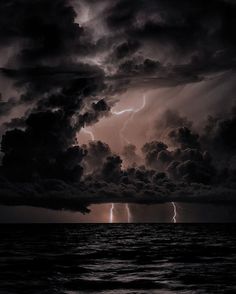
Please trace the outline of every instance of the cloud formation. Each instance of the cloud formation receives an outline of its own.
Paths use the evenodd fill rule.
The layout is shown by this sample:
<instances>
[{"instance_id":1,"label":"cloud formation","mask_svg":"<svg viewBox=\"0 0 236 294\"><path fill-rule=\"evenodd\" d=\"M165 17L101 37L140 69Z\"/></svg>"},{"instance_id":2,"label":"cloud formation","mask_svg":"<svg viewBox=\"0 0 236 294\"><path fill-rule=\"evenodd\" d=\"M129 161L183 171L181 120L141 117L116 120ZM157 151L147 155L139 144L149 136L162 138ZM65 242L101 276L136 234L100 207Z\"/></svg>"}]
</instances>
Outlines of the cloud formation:
<instances>
[{"instance_id":1,"label":"cloud formation","mask_svg":"<svg viewBox=\"0 0 236 294\"><path fill-rule=\"evenodd\" d=\"M24 145L27 137L20 138L21 145L9 139L24 135L23 134L15 130L6 137L9 141L4 137L2 147L5 154L2 167L1 203L15 205L20 204L41 206L56 209L63 209L78 210L83 212L87 211L86 207L93 203L120 202L140 203L144 204L161 203L172 201L205 203L222 204L236 204L235 191L235 166L217 166L208 151L204 150L200 143L192 146L192 139L187 146L185 135L178 138L175 149L169 149L167 145L162 142L154 141L145 144L142 149L144 165L133 164L134 156L130 158L132 163L129 168L122 168L122 159L117 155L113 154L108 145L99 141L90 143L86 146L69 148L63 153L60 141L61 137L56 139L57 150L53 144L51 149L49 142L44 141L45 150L40 146L40 151L30 146L29 150ZM225 141L225 153L221 152L219 156L229 158L227 144ZM134 155L135 147L129 146L125 149L130 155L130 149ZM42 138L31 140L37 147ZM25 135L32 136L32 130L27 129ZM200 141L204 139L205 134L196 136ZM30 170L25 169L24 175L20 172L23 165ZM41 166L36 165L38 161L36 155L40 157ZM14 148L14 143L18 145L17 154ZM29 120L28 124L33 128L33 123ZM58 124L60 120L57 118L54 123ZM46 162L46 158L50 158L50 162ZM49 138L53 138L50 133Z\"/></svg>"},{"instance_id":2,"label":"cloud formation","mask_svg":"<svg viewBox=\"0 0 236 294\"><path fill-rule=\"evenodd\" d=\"M188 0L175 1L153 0L135 0L98 1L86 1L76 3L68 0L49 1L45 0L11 0L0 4L0 47L10 53L0 60L0 75L6 79L11 80L18 92L18 97L0 97L0 118L7 119L1 123L2 137L1 142L2 162L0 168L0 203L8 205L28 205L88 212L87 208L91 203L122 202L153 204L171 201L236 204L236 174L235 153L236 115L235 108L229 113L209 118L203 130L197 131L191 121L174 111L167 111L153 127L154 139L146 142L140 151L135 145L125 146L122 154L115 154L106 142L96 141L82 146L76 138L81 129L93 125L105 117L109 116L119 94L131 89L173 88L182 85L204 82L228 71L235 75L236 58L235 54L236 40L234 32L236 16L236 5L233 1L215 0L206 1L192 0L190 5ZM10 113L20 107L25 107L24 116ZM86 16L82 7L86 7Z\"/></svg>"}]
</instances>

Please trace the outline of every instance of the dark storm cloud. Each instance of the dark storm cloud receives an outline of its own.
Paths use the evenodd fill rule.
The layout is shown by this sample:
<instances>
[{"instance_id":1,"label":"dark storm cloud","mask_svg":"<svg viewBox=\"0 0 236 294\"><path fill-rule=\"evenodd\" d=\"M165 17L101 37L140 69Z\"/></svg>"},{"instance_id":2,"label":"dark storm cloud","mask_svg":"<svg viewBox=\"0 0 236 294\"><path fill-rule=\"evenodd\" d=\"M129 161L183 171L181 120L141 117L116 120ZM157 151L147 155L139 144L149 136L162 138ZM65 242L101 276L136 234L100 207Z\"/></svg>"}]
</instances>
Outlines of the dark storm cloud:
<instances>
[{"instance_id":1,"label":"dark storm cloud","mask_svg":"<svg viewBox=\"0 0 236 294\"><path fill-rule=\"evenodd\" d=\"M158 167L155 165L158 165L158 156L161 154L163 154L161 158L165 158L164 157L163 155L166 154L165 159L166 160L168 160L168 153L167 148L169 147L165 144L161 142L156 141L152 141L152 142L147 143L142 147L142 151L145 155L145 162L147 166L153 168Z\"/></svg>"},{"instance_id":2,"label":"dark storm cloud","mask_svg":"<svg viewBox=\"0 0 236 294\"><path fill-rule=\"evenodd\" d=\"M230 187L234 187L235 175L235 147L233 142L235 141L234 119L235 115L234 107L227 119L210 118L205 130L202 134L197 134L191 127L192 123L185 118L180 116L172 111L167 111L160 119L160 124L158 124L159 132L155 135L162 138L167 142L171 143L171 145L176 147L169 149L167 144L159 141L153 141L145 144L142 149L144 155L146 166L157 171L166 173L173 181L181 181L189 183L197 183L207 185L211 185L212 188L221 185ZM167 136L162 136L163 129Z\"/></svg>"},{"instance_id":3,"label":"dark storm cloud","mask_svg":"<svg viewBox=\"0 0 236 294\"><path fill-rule=\"evenodd\" d=\"M11 129L20 128L24 129L26 127L25 118L23 117L21 118L14 118L10 120L10 121L3 124L3 127L6 129Z\"/></svg>"},{"instance_id":4,"label":"dark storm cloud","mask_svg":"<svg viewBox=\"0 0 236 294\"><path fill-rule=\"evenodd\" d=\"M11 112L12 108L16 106L18 104L15 98L10 98L10 99L6 101L2 101L1 97L1 93L0 95L0 118L1 116L5 116L7 115Z\"/></svg>"},{"instance_id":5,"label":"dark storm cloud","mask_svg":"<svg viewBox=\"0 0 236 294\"><path fill-rule=\"evenodd\" d=\"M75 136L75 131L69 122L69 118L62 111L48 112L42 112L32 113L26 120L26 130L14 129L6 132L2 137L1 149L4 154L2 162L2 171L8 178L14 181L31 181L38 178L61 178L67 180L79 180L82 174L83 168L78 164L81 162L83 155L83 151L78 147L69 147L73 145Z\"/></svg>"},{"instance_id":6,"label":"dark storm cloud","mask_svg":"<svg viewBox=\"0 0 236 294\"><path fill-rule=\"evenodd\" d=\"M96 66L80 63L75 64L67 64L59 66L49 67L39 67L29 68L11 69L1 68L0 70L3 74L9 78L14 79L18 88L22 87L27 89L27 92L21 96L21 102L28 102L39 99L39 96L49 92L53 92L53 90L57 90L63 89L64 94L72 94L72 90L75 94L90 95L94 92L103 88L104 86L104 74L102 70Z\"/></svg>"},{"instance_id":7,"label":"dark storm cloud","mask_svg":"<svg viewBox=\"0 0 236 294\"><path fill-rule=\"evenodd\" d=\"M169 134L170 139L174 142L180 145L182 149L191 148L197 148L199 147L199 143L198 141L199 137L198 134L194 134L191 130L186 127L182 127L175 130L172 130Z\"/></svg>"},{"instance_id":8,"label":"dark storm cloud","mask_svg":"<svg viewBox=\"0 0 236 294\"><path fill-rule=\"evenodd\" d=\"M73 8L67 0L57 0L53 1L41 0L37 0L33 2L29 0L11 0L0 4L0 44L5 45L13 45L18 43L22 46L20 51L18 54L18 62L23 63L25 65L34 63L39 64L45 60L52 62L62 56L65 58L71 58L71 54L74 54L76 49L80 51L84 50L84 46L80 39L83 37L83 28L74 22L76 14Z\"/></svg>"},{"instance_id":9,"label":"dark storm cloud","mask_svg":"<svg viewBox=\"0 0 236 294\"><path fill-rule=\"evenodd\" d=\"M103 179L108 182L119 183L120 178L121 174L121 167L122 161L120 157L116 155L108 156L103 166L101 174Z\"/></svg>"},{"instance_id":10,"label":"dark storm cloud","mask_svg":"<svg viewBox=\"0 0 236 294\"><path fill-rule=\"evenodd\" d=\"M235 153L236 149L236 107L233 107L230 113L228 113L226 118L221 116L215 117L210 116L208 119L203 138L202 137L203 144L210 145L211 151L214 153L227 154L231 157Z\"/></svg>"},{"instance_id":11,"label":"dark storm cloud","mask_svg":"<svg viewBox=\"0 0 236 294\"><path fill-rule=\"evenodd\" d=\"M135 145L131 144L124 146L121 156L122 156L122 159L125 165L131 167L136 166L141 164L142 160L138 154L136 153L137 151L137 149Z\"/></svg>"},{"instance_id":12,"label":"dark storm cloud","mask_svg":"<svg viewBox=\"0 0 236 294\"><path fill-rule=\"evenodd\" d=\"M127 41L122 43L116 46L113 53L112 57L118 60L120 60L129 57L129 56L134 54L140 47L140 43L137 41L129 41L129 40Z\"/></svg>"},{"instance_id":13,"label":"dark storm cloud","mask_svg":"<svg viewBox=\"0 0 236 294\"><path fill-rule=\"evenodd\" d=\"M130 88L152 89L164 87L174 87L180 85L185 85L191 83L195 83L203 81L206 78L198 73L191 71L188 64L181 65L177 67L176 65L163 65L157 60L150 59L148 58L142 61L142 57L138 59L127 60L119 65L117 72L113 75L106 78L109 82L117 84L115 88L117 92L119 88L124 91Z\"/></svg>"},{"instance_id":14,"label":"dark storm cloud","mask_svg":"<svg viewBox=\"0 0 236 294\"><path fill-rule=\"evenodd\" d=\"M140 41L148 41L162 43L168 46L173 46L182 52L195 49L203 51L209 49L215 50L218 46L223 48L225 44L232 48L236 45L234 32L236 7L235 2L228 3L222 0L213 1L193 0L190 2L187 0L180 0L176 6L175 1L155 0L150 0L148 3L144 0L121 0L119 1L114 1L107 10L107 15L106 20L109 27L115 32L121 30L130 37L136 38Z\"/></svg>"},{"instance_id":15,"label":"dark storm cloud","mask_svg":"<svg viewBox=\"0 0 236 294\"><path fill-rule=\"evenodd\" d=\"M34 2L27 0L13 0L6 4L1 4L2 24L2 44L10 44L18 48L18 53L8 64L21 67L15 71L7 68L2 70L3 73L16 79L18 84L28 86L32 76L34 86L38 92L51 89L49 87L58 87L60 83L67 83L69 79L79 81L79 77L84 78L84 69L82 64L78 65L76 70L75 56L80 57L86 55L97 59L97 55L109 52L108 57L99 65L103 68L109 69L106 73L107 93L118 93L132 87L150 88L176 86L205 80L207 75L222 71L235 69L235 47L236 43L234 29L236 16L236 5L232 2L220 0L209 2L193 0L190 5L188 0L180 0L177 6L173 1L149 1L148 5L144 0L128 1L121 0L112 2L99 1L106 4L103 12L96 16L97 3L90 1L84 2L94 14L94 18L98 17L101 21L93 26L93 18L85 28L75 22L76 13L71 1L57 0L52 3L42 0ZM153 56L149 49L159 52L164 50L158 45L164 45L168 54L167 58L158 59ZM108 31L95 40L91 31L95 31L104 23ZM102 70L97 68L94 72L85 70L87 76L95 74L102 75ZM23 96L23 100L30 100L36 93L30 93ZM19 11L15 19L11 17L13 11ZM52 68L44 68L45 64Z\"/></svg>"},{"instance_id":16,"label":"dark storm cloud","mask_svg":"<svg viewBox=\"0 0 236 294\"><path fill-rule=\"evenodd\" d=\"M192 127L192 122L188 120L188 118L182 116L176 111L170 110L166 110L161 116L155 123L155 128L159 128L162 131L167 130L171 131L170 130L183 127L190 128Z\"/></svg>"},{"instance_id":17,"label":"dark storm cloud","mask_svg":"<svg viewBox=\"0 0 236 294\"><path fill-rule=\"evenodd\" d=\"M2 161L2 172L9 179L13 181L23 181L27 182L55 178L70 182L79 181L83 173L81 162L85 153L79 146L75 146L76 142L76 133L81 127L95 122L110 110L105 100L96 96L104 89L104 71L97 66L75 61L75 54L82 54L87 40L86 34L81 26L75 22L76 13L68 0L57 0L52 2L44 0L38 0L34 2L26 0L13 0L0 5L1 23L0 45L15 46L18 50L14 57L7 62L11 67L1 68L1 73L7 77L15 80L15 85L24 92L17 101L10 100L2 103L2 111L5 113L10 111L12 106L23 104L32 104L31 110L22 118L13 118L3 126L11 128L2 136L1 149L4 154ZM11 16L15 12L15 19Z\"/></svg>"},{"instance_id":18,"label":"dark storm cloud","mask_svg":"<svg viewBox=\"0 0 236 294\"><path fill-rule=\"evenodd\" d=\"M61 164L56 163L57 172L61 172L62 176L55 180L55 174L50 179L42 179L49 176L44 171L39 179L25 182L11 181L1 178L1 203L8 205L30 205L58 209L76 210L87 213L87 208L90 204L112 202L123 202L148 204L163 203L171 201L236 205L236 189L235 185L236 175L235 167L221 168L217 167L210 154L200 145L193 148L180 144L179 148L169 150L168 145L157 141L144 144L142 149L145 157L146 167L144 166L122 169L122 161L120 157L112 153L108 145L101 142L92 142L87 146L83 146L84 150L74 147L68 153L68 149L63 157L59 150ZM184 123L190 127L191 123L184 118L167 112L170 123L177 119L180 123ZM87 172L79 182L78 174L78 163L87 168ZM77 176L72 183L72 174ZM199 143L202 137L199 135ZM128 147L134 152L134 148ZM6 150L11 150L10 146Z\"/></svg>"},{"instance_id":19,"label":"dark storm cloud","mask_svg":"<svg viewBox=\"0 0 236 294\"><path fill-rule=\"evenodd\" d=\"M119 184L115 182L111 182L109 177L108 182L89 178L86 182L78 184L69 184L63 181L57 180L41 180L37 182L27 183L14 183L1 179L0 200L1 204L6 205L26 205L60 210L62 209L74 211L79 211L85 213L90 211L86 208L92 204L106 203L110 202L117 203L131 203L150 204L170 202L171 201L184 202L222 204L229 205L229 204L236 205L235 198L235 189L230 187L218 186L213 186L196 183L174 182L170 180L163 174L142 170L135 170L135 172L129 170L118 180Z\"/></svg>"},{"instance_id":20,"label":"dark storm cloud","mask_svg":"<svg viewBox=\"0 0 236 294\"><path fill-rule=\"evenodd\" d=\"M160 0L147 2L143 0L133 1L128 1L120 0L112 3L106 10L106 23L113 35L117 36L117 44L121 38L126 38L128 42L139 42L139 51L136 55L134 51L132 56L127 56L127 60L121 60L118 64L118 70L114 76L117 80L124 79L128 82L130 87L165 87L202 81L207 78L208 75L227 70L235 70L236 62L235 50L236 42L234 31L236 15L236 4L233 2L228 2L221 0L214 1L180 0L177 5L174 1L168 1ZM167 52L165 57L160 60L150 56L152 56L159 52L162 56L163 50ZM114 50L114 56L117 56L117 49L119 46ZM150 50L157 49L150 55ZM113 62L117 63L117 58L114 58ZM122 47L127 48L124 44Z\"/></svg>"},{"instance_id":21,"label":"dark storm cloud","mask_svg":"<svg viewBox=\"0 0 236 294\"><path fill-rule=\"evenodd\" d=\"M93 142L89 142L88 146L84 145L82 146L85 151L86 151L86 157L84 158L85 172L89 174L99 174L107 157L111 156L112 154L111 150L108 144L106 144L100 141L91 141Z\"/></svg>"},{"instance_id":22,"label":"dark storm cloud","mask_svg":"<svg viewBox=\"0 0 236 294\"><path fill-rule=\"evenodd\" d=\"M100 118L108 114L110 110L110 106L107 104L105 100L101 99L101 100L95 103L92 103L90 110L85 113L81 115L79 115L79 125L84 126L88 126L95 123L95 122L99 121Z\"/></svg>"},{"instance_id":23,"label":"dark storm cloud","mask_svg":"<svg viewBox=\"0 0 236 294\"><path fill-rule=\"evenodd\" d=\"M71 1L63 0L48 1L44 0L11 0L0 4L0 47L5 48L14 48L13 53L1 68L1 74L14 81L20 96L18 100L11 99L0 101L0 116L7 116L13 108L23 104L32 106L23 117L10 118L10 122L3 123L5 128L9 128L2 137L1 148L3 155L0 171L0 203L8 205L27 205L59 209L77 210L88 213L87 206L94 203L123 202L151 204L171 201L236 204L235 139L235 109L227 116L210 118L203 134L199 134L194 130L190 121L174 112L166 112L158 124L159 133L154 130L156 138L149 142L145 143L142 149L142 159L137 155L135 146L128 145L121 156L113 153L108 145L102 142L92 142L85 146L79 146L75 135L82 128L95 123L108 114L114 102L106 99L106 95L115 94L130 88L140 88L171 87L206 80L209 75L228 70L234 71L236 63L235 51L236 43L235 35L236 5L233 1L223 1L183 0L179 1L163 0L154 1L132 0L100 1L106 4L104 10L98 15L93 11L93 17L82 26L75 22L76 13ZM88 7L97 7L97 1L84 1ZM145 166L140 166L140 162L145 162Z\"/></svg>"},{"instance_id":24,"label":"dark storm cloud","mask_svg":"<svg viewBox=\"0 0 236 294\"><path fill-rule=\"evenodd\" d=\"M178 180L182 180L185 182L190 183L192 182L206 184L212 184L214 185L217 178L216 171L214 167L211 162L210 158L206 153L202 153L196 149L186 149L182 151L178 150L172 154L172 160L167 167L167 172L171 178Z\"/></svg>"},{"instance_id":25,"label":"dark storm cloud","mask_svg":"<svg viewBox=\"0 0 236 294\"><path fill-rule=\"evenodd\" d=\"M90 95L96 96L96 93L104 88L104 74L102 69L94 65L84 63L77 60L79 56L83 56L87 54L93 46L89 34L79 24L75 22L76 13L69 0L57 0L52 2L45 0L37 0L33 2L28 0L11 0L6 3L0 3L0 46L13 49L14 54L6 59L5 65L1 69L1 74L15 82L15 86L22 92L18 101L12 107L25 104L33 104L40 99L39 105L36 107L39 111L54 107L69 108L76 108L80 110L83 98ZM57 95L48 95L56 92Z\"/></svg>"},{"instance_id":26,"label":"dark storm cloud","mask_svg":"<svg viewBox=\"0 0 236 294\"><path fill-rule=\"evenodd\" d=\"M110 109L105 100L96 98L97 93L103 88L103 75L97 76L95 70L98 68L87 65L83 65L79 72L80 77L63 79L61 81L61 73L65 77L65 72L61 72L53 70L49 70L49 78L48 75L48 70L36 71L36 79L30 75L25 80L28 91L21 96L19 103L34 101L34 108L24 118L25 125L21 119L14 119L8 124L3 125L10 128L19 123L18 127L24 125L24 129L14 129L6 132L2 137L2 142L1 147L4 154L2 161L2 169L9 179L17 181L19 180L28 181L44 178L53 178L62 179L66 181L79 181L83 173L83 169L80 163L84 154L82 148L73 146L76 144L76 134L83 126L95 123L98 119L107 114ZM90 74L93 68L93 74L88 76L88 70ZM80 78L84 70L84 76Z\"/></svg>"}]
</instances>

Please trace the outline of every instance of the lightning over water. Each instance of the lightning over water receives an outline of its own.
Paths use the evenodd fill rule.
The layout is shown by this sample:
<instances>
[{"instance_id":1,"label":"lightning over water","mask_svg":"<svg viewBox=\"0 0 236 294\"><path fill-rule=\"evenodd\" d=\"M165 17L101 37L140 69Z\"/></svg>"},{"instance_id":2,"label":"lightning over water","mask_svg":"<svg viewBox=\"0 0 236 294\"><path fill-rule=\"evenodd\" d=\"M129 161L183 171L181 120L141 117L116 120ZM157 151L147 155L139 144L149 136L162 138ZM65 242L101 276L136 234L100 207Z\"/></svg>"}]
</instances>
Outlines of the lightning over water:
<instances>
[{"instance_id":1,"label":"lightning over water","mask_svg":"<svg viewBox=\"0 0 236 294\"><path fill-rule=\"evenodd\" d=\"M109 219L109 223L113 223L114 219L114 203L111 204Z\"/></svg>"},{"instance_id":2,"label":"lightning over water","mask_svg":"<svg viewBox=\"0 0 236 294\"><path fill-rule=\"evenodd\" d=\"M171 204L173 207L173 216L172 221L173 223L177 223L177 208L175 202L171 202Z\"/></svg>"},{"instance_id":3,"label":"lightning over water","mask_svg":"<svg viewBox=\"0 0 236 294\"><path fill-rule=\"evenodd\" d=\"M136 108L128 108L121 111L111 111L111 113L117 116L124 115L122 114L128 113L132 113L124 123L120 131L120 137L124 143L128 144L132 143L125 137L124 133L128 125L133 119L135 115L136 114L145 108L146 104L146 95L143 95L142 104L139 108L135 109ZM126 207L127 215L127 222L130 223L131 221L131 214L130 209L128 204L126 204L125 207ZM111 212L112 210L114 208L111 208ZM110 219L111 221L111 216Z\"/></svg>"},{"instance_id":4,"label":"lightning over water","mask_svg":"<svg viewBox=\"0 0 236 294\"><path fill-rule=\"evenodd\" d=\"M114 203L112 203L111 206L109 216L109 223L113 223L114 219ZM85 128L82 128L82 131L86 134L90 136L91 140L91 141L95 141L95 136L92 131L89 130ZM128 217L128 221L130 217L129 216L129 210L127 208Z\"/></svg>"},{"instance_id":5,"label":"lightning over water","mask_svg":"<svg viewBox=\"0 0 236 294\"><path fill-rule=\"evenodd\" d=\"M91 141L95 141L95 136L92 131L87 130L89 129L83 128L82 127L82 131L86 134L90 136L91 140ZM111 204L111 205L109 217L109 222L112 223L113 223L114 217L114 203Z\"/></svg>"},{"instance_id":6,"label":"lightning over water","mask_svg":"<svg viewBox=\"0 0 236 294\"><path fill-rule=\"evenodd\" d=\"M124 109L120 111L115 111L111 110L111 113L116 116L120 116L125 114L127 113L131 114L129 116L124 122L121 129L120 130L120 137L125 144L129 144L131 143L128 138L124 135L124 133L127 128L129 123L133 120L135 115L144 109L146 105L146 95L143 95L142 99L142 103L141 106L136 109L134 108L130 108ZM177 216L178 216L176 203L175 202L171 202L171 204L173 211L172 221L173 223L177 223ZM132 216L129 205L127 202L125 205L127 219L127 223L131 223L132 221ZM95 141L95 136L93 132L89 129L85 128L82 128L81 131L89 136L91 141ZM116 204L112 203L110 208L109 217L109 223L113 223L114 221L114 213L115 205Z\"/></svg>"},{"instance_id":7,"label":"lightning over water","mask_svg":"<svg viewBox=\"0 0 236 294\"><path fill-rule=\"evenodd\" d=\"M130 213L130 208L128 204L126 204L127 218L129 224L132 220L131 217L132 219L131 211Z\"/></svg>"}]
</instances>

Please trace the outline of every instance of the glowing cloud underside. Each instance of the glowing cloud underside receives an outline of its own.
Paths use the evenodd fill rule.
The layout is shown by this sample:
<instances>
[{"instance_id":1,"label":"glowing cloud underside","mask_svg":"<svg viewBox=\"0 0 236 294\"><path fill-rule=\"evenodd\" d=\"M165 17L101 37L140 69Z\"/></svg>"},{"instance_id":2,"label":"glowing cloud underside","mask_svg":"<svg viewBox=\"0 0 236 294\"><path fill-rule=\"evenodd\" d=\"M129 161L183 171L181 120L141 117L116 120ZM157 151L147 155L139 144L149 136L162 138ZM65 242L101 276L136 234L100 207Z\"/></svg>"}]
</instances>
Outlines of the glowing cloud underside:
<instances>
[{"instance_id":1,"label":"glowing cloud underside","mask_svg":"<svg viewBox=\"0 0 236 294\"><path fill-rule=\"evenodd\" d=\"M128 125L133 119L135 115L136 114L144 109L146 105L146 95L143 95L142 104L139 108L135 109L133 108L129 108L119 111L115 111L111 110L111 114L118 116L122 115L126 113L132 113L124 123L120 131L120 136L123 141L127 144L128 144L132 143L125 137L124 133ZM175 202L171 202L171 204L173 208L173 214L172 221L173 223L177 223L177 208ZM113 202L111 205L109 216L109 223L113 223L114 221L114 213L115 205ZM95 141L95 136L92 131L89 130L83 127L81 131L90 136L91 140L91 141ZM127 214L127 221L129 224L132 220L132 216L128 203L125 206Z\"/></svg>"}]
</instances>

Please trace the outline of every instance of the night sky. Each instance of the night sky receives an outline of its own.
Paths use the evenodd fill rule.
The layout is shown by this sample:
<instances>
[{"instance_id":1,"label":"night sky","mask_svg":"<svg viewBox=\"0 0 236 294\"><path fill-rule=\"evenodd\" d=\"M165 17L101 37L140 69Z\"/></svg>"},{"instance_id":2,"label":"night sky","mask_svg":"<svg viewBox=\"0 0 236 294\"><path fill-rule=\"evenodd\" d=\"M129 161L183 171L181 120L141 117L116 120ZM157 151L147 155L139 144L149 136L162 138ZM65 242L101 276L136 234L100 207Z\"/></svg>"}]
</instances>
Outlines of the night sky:
<instances>
[{"instance_id":1,"label":"night sky","mask_svg":"<svg viewBox=\"0 0 236 294\"><path fill-rule=\"evenodd\" d=\"M14 221L79 222L228 222L236 221L236 74L236 0L36 0L6 0L0 2L0 144L0 222Z\"/></svg>"}]
</instances>

